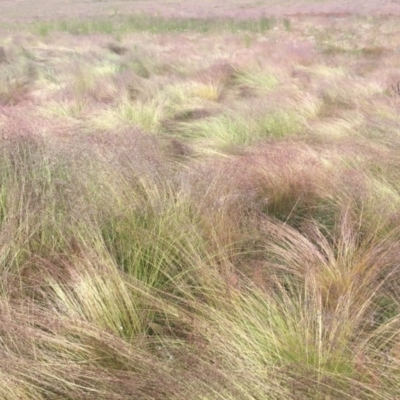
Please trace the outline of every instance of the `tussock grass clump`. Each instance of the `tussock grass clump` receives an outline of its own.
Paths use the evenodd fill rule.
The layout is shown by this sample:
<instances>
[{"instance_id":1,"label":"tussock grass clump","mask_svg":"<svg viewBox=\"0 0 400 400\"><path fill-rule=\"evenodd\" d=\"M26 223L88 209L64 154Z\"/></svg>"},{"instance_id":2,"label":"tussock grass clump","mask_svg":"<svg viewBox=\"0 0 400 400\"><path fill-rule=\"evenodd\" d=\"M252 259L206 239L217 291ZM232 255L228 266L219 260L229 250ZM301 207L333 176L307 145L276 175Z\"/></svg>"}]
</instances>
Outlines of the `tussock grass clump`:
<instances>
[{"instance_id":1,"label":"tussock grass clump","mask_svg":"<svg viewBox=\"0 0 400 400\"><path fill-rule=\"evenodd\" d=\"M174 132L178 135L191 138L197 141L200 146L210 147L217 146L221 148L228 148L233 145L248 145L267 138L279 138L294 134L300 130L302 126L302 118L297 114L291 111L259 110L252 110L250 108L246 114L241 110L237 113L230 112L224 115L220 115L193 121L176 123L176 128Z\"/></svg>"},{"instance_id":2,"label":"tussock grass clump","mask_svg":"<svg viewBox=\"0 0 400 400\"><path fill-rule=\"evenodd\" d=\"M236 78L236 82L239 86L243 87L247 87L256 91L265 92L267 93L271 91L276 87L278 83L278 79L274 75L273 73L269 73L266 71L249 71L238 74Z\"/></svg>"}]
</instances>

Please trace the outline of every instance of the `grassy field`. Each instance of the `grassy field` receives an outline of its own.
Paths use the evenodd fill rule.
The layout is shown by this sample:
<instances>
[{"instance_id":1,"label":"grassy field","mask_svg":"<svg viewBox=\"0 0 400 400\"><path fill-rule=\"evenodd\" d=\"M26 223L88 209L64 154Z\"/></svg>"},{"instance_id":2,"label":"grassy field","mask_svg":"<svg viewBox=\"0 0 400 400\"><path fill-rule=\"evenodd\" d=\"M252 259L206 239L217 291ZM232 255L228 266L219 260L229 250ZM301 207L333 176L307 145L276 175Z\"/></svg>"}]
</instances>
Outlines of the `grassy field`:
<instances>
[{"instance_id":1,"label":"grassy field","mask_svg":"<svg viewBox=\"0 0 400 400\"><path fill-rule=\"evenodd\" d=\"M67 18L109 16L117 14L126 15L141 13L148 15L157 15L167 17L194 18L206 18L235 17L242 20L250 17L257 18L263 15L273 15L277 16L292 15L344 15L348 14L367 15L400 15L400 3L396 0L329 0L231 0L224 2L217 0L204 0L200 2L195 0L64 0L42 0L38 2L34 0L0 0L0 21L4 22L12 20L26 21L33 20L50 20L54 18Z\"/></svg>"},{"instance_id":2,"label":"grassy field","mask_svg":"<svg viewBox=\"0 0 400 400\"><path fill-rule=\"evenodd\" d=\"M116 14L109 18L8 21L0 30L0 398L6 400L189 400L257 400L400 399L400 87L400 34L398 17L324 16L262 17L258 19L182 19L143 15Z\"/></svg>"}]
</instances>

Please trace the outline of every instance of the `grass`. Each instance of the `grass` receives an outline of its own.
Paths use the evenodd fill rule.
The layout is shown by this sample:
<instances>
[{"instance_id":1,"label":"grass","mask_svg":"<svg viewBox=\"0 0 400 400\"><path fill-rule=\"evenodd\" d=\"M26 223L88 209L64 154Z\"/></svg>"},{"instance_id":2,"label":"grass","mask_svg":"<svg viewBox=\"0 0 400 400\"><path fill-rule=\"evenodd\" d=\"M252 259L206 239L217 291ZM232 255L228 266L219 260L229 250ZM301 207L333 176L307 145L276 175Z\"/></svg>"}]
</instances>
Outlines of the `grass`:
<instances>
[{"instance_id":1,"label":"grass","mask_svg":"<svg viewBox=\"0 0 400 400\"><path fill-rule=\"evenodd\" d=\"M151 16L144 14L136 14L127 16L113 15L106 18L102 17L93 18L89 20L83 19L52 21L38 21L31 24L30 29L35 33L43 37L49 36L52 32L67 32L76 35L84 35L96 33L120 35L124 35L134 32L148 32L157 34L162 33L176 33L188 31L194 31L202 33L211 33L222 29L226 31L236 31L238 30L256 32L260 33L268 31L273 28L276 22L274 18L262 17L250 20L246 19L242 20L236 20L232 18L205 19L203 18L166 18L159 16Z\"/></svg>"},{"instance_id":2,"label":"grass","mask_svg":"<svg viewBox=\"0 0 400 400\"><path fill-rule=\"evenodd\" d=\"M266 71L251 71L245 72L237 75L237 84L249 87L254 90L258 90L261 92L269 92L273 90L278 84L278 79L272 74L266 73Z\"/></svg>"},{"instance_id":3,"label":"grass","mask_svg":"<svg viewBox=\"0 0 400 400\"><path fill-rule=\"evenodd\" d=\"M266 112L265 115L258 115L249 111L248 116L244 116L229 114L211 118L205 121L192 122L179 124L178 128L175 132L186 137L191 137L196 139L208 146L218 146L222 148L226 148L232 145L248 145L267 137L278 138L295 133L301 126L300 118L295 114L291 112Z\"/></svg>"},{"instance_id":4,"label":"grass","mask_svg":"<svg viewBox=\"0 0 400 400\"><path fill-rule=\"evenodd\" d=\"M0 95L0 105L15 105L23 101L29 91L29 86L31 86L36 77L36 72L34 66L27 61L27 62L15 65L1 65Z\"/></svg>"},{"instance_id":5,"label":"grass","mask_svg":"<svg viewBox=\"0 0 400 400\"><path fill-rule=\"evenodd\" d=\"M192 20L116 15L109 19L37 22L18 33L8 31L0 34L7 58L0 79L0 397L6 399L129 399L183 400L188 398L232 400L279 399L395 399L400 396L399 339L400 317L399 228L400 214L398 96L391 88L397 81L398 55L386 49L399 43L396 25L378 18L367 21L377 29L365 30L365 19L342 18L322 28L310 16L287 19L280 26L269 20Z\"/></svg>"}]
</instances>

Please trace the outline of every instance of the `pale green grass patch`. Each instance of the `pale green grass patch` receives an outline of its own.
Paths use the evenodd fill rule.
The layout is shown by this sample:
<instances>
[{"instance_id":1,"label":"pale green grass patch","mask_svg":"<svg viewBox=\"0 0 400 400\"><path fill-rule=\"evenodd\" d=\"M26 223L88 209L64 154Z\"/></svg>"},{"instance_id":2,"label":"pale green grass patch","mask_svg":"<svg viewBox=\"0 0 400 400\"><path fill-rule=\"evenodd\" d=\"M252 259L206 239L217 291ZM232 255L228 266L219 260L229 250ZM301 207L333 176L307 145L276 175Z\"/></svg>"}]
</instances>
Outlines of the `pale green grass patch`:
<instances>
[{"instance_id":1,"label":"pale green grass patch","mask_svg":"<svg viewBox=\"0 0 400 400\"><path fill-rule=\"evenodd\" d=\"M116 112L117 117L123 121L123 122L140 128L147 132L157 132L160 126L160 122L163 117L163 106L159 104L155 103L147 103L139 101L137 102L123 102L117 107Z\"/></svg>"},{"instance_id":2,"label":"pale green grass patch","mask_svg":"<svg viewBox=\"0 0 400 400\"><path fill-rule=\"evenodd\" d=\"M368 181L368 189L370 196L365 200L363 205L364 209L365 219L368 219L369 225L371 230L374 226L386 225L394 225L396 220L391 221L391 217L395 216L400 205L400 188L397 182L398 177L395 175L392 177L385 176L384 170L378 171L374 171L374 166L371 166L372 171Z\"/></svg>"},{"instance_id":3,"label":"pale green grass patch","mask_svg":"<svg viewBox=\"0 0 400 400\"><path fill-rule=\"evenodd\" d=\"M292 299L282 293L270 297L257 291L254 287L251 293L240 295L236 305L231 308L230 315L224 314L215 317L215 323L224 328L217 339L222 347L221 351L234 354L239 358L243 357L243 362L252 365L253 371L260 371L264 367L289 368L295 376L295 380L301 380L302 375L307 376L316 381L328 376L339 381L352 378L354 368L351 357L350 348L345 349L349 343L343 342L347 337L349 341L348 330L351 323L347 318L346 324L339 316L341 322L330 321L326 316L321 315L317 304L311 305L309 311L298 305L302 303L302 298ZM336 391L333 386L328 390ZM337 345L332 341L337 340Z\"/></svg>"},{"instance_id":4,"label":"pale green grass patch","mask_svg":"<svg viewBox=\"0 0 400 400\"><path fill-rule=\"evenodd\" d=\"M71 81L68 83L73 91L74 94L78 97L84 97L86 93L87 93L94 88L95 80L95 75L92 70L87 67L78 66L73 73Z\"/></svg>"},{"instance_id":5,"label":"pale green grass patch","mask_svg":"<svg viewBox=\"0 0 400 400\"><path fill-rule=\"evenodd\" d=\"M185 123L180 124L178 132L183 136L187 136L211 145L223 146L228 145L244 145L253 143L263 138L282 137L295 133L301 129L302 123L301 119L295 111L273 111L269 110L254 112L250 110L248 116L229 114L225 114L204 120Z\"/></svg>"},{"instance_id":6,"label":"pale green grass patch","mask_svg":"<svg viewBox=\"0 0 400 400\"><path fill-rule=\"evenodd\" d=\"M154 34L169 34L191 31L205 34L209 32L227 32L248 31L262 33L271 30L276 22L274 18L261 17L249 20L239 20L231 18L176 18L156 16L150 16L140 13L128 15L121 15L116 13L105 18L104 17L51 21L37 21L29 25L29 29L36 34L43 37L47 37L54 32L67 32L76 35L86 35L96 33L106 34L123 35L134 32L148 32Z\"/></svg>"},{"instance_id":7,"label":"pale green grass patch","mask_svg":"<svg viewBox=\"0 0 400 400\"><path fill-rule=\"evenodd\" d=\"M198 108L205 105L209 106L211 101L214 107L218 105L216 103L221 94L219 85L206 85L190 82L177 82L166 86L165 86L159 94L159 96L164 105L167 115L173 115L182 111L182 108L188 109L193 108Z\"/></svg>"},{"instance_id":8,"label":"pale green grass patch","mask_svg":"<svg viewBox=\"0 0 400 400\"><path fill-rule=\"evenodd\" d=\"M269 113L267 112L263 115L261 117L259 122L261 130L267 134L267 136L276 137L282 137L293 134L300 131L302 128L303 120L296 111L289 110L283 111L273 111Z\"/></svg>"},{"instance_id":9,"label":"pale green grass patch","mask_svg":"<svg viewBox=\"0 0 400 400\"><path fill-rule=\"evenodd\" d=\"M323 120L315 120L310 126L311 130L319 135L326 135L330 137L335 137L337 138L349 136L355 136L359 135L358 130L360 126L362 126L364 119L362 115L356 111L347 111L349 112L342 111L338 117L327 118Z\"/></svg>"},{"instance_id":10,"label":"pale green grass patch","mask_svg":"<svg viewBox=\"0 0 400 400\"><path fill-rule=\"evenodd\" d=\"M163 105L156 101L152 101L148 102L139 100L131 101L125 97L117 106L96 112L91 118L88 126L91 130L95 129L106 130L114 129L116 127L123 127L129 126L136 127L146 132L157 133L161 126L161 122L165 114Z\"/></svg>"},{"instance_id":11,"label":"pale green grass patch","mask_svg":"<svg viewBox=\"0 0 400 400\"><path fill-rule=\"evenodd\" d=\"M149 79L151 75L151 63L147 60L143 61L144 57L139 58L135 57L134 58L123 63L122 63L120 68L122 71L125 70L131 70L138 76L145 79Z\"/></svg>"},{"instance_id":12,"label":"pale green grass patch","mask_svg":"<svg viewBox=\"0 0 400 400\"><path fill-rule=\"evenodd\" d=\"M264 70L258 70L253 71L248 71L237 74L236 79L236 83L239 85L243 85L249 87L257 92L264 93L270 92L276 88L279 83L279 81L276 75L273 71L269 72Z\"/></svg>"},{"instance_id":13,"label":"pale green grass patch","mask_svg":"<svg viewBox=\"0 0 400 400\"><path fill-rule=\"evenodd\" d=\"M209 144L214 145L247 144L259 139L260 132L256 130L255 122L241 116L234 117L226 115L223 115L203 121L197 121L183 125L181 131L184 136L189 136L195 139L204 141L205 138Z\"/></svg>"},{"instance_id":14,"label":"pale green grass patch","mask_svg":"<svg viewBox=\"0 0 400 400\"><path fill-rule=\"evenodd\" d=\"M299 115L307 120L314 120L318 118L320 113L323 106L323 102L315 96L308 96L306 95L300 96L300 93L299 93L297 105L294 106L295 110L297 111Z\"/></svg>"},{"instance_id":15,"label":"pale green grass patch","mask_svg":"<svg viewBox=\"0 0 400 400\"><path fill-rule=\"evenodd\" d=\"M49 115L65 117L76 119L82 118L85 113L87 106L87 102L83 99L70 99L72 100L56 101L49 101L46 103L46 107L41 110L45 115Z\"/></svg>"},{"instance_id":16,"label":"pale green grass patch","mask_svg":"<svg viewBox=\"0 0 400 400\"><path fill-rule=\"evenodd\" d=\"M193 86L192 91L193 95L202 99L210 101L217 102L220 98L223 90L223 86L219 84L212 84L214 83L204 84L199 83L194 85Z\"/></svg>"},{"instance_id":17,"label":"pale green grass patch","mask_svg":"<svg viewBox=\"0 0 400 400\"><path fill-rule=\"evenodd\" d=\"M320 65L316 66L311 67L313 68L308 68L310 72L311 72L316 75L326 78L337 78L344 77L348 75L348 71L344 68L340 67L331 67L324 65Z\"/></svg>"},{"instance_id":18,"label":"pale green grass patch","mask_svg":"<svg viewBox=\"0 0 400 400\"><path fill-rule=\"evenodd\" d=\"M349 110L360 108L365 105L368 106L371 96L383 94L383 87L376 82L367 82L363 79L352 79L340 80L340 79L333 82L325 88L321 90L321 100L323 103L320 112L322 117L337 114L344 110L345 114Z\"/></svg>"},{"instance_id":19,"label":"pale green grass patch","mask_svg":"<svg viewBox=\"0 0 400 400\"><path fill-rule=\"evenodd\" d=\"M113 62L109 62L105 63L102 63L98 65L95 65L93 69L91 69L91 74L94 74L99 76L103 76L114 75L119 72L120 72L121 68L117 63Z\"/></svg>"},{"instance_id":20,"label":"pale green grass patch","mask_svg":"<svg viewBox=\"0 0 400 400\"><path fill-rule=\"evenodd\" d=\"M62 284L48 275L47 280L48 287L53 293L52 300L56 308L64 315L86 321L104 329L108 329L118 336L130 338L143 332L146 321L145 315L141 309L140 296L137 289L123 277L117 267L110 260L109 265L104 265L100 259L96 262L98 256L94 255L93 260L76 260L74 265L64 266L71 271L72 281ZM103 251L102 260L107 255Z\"/></svg>"}]
</instances>

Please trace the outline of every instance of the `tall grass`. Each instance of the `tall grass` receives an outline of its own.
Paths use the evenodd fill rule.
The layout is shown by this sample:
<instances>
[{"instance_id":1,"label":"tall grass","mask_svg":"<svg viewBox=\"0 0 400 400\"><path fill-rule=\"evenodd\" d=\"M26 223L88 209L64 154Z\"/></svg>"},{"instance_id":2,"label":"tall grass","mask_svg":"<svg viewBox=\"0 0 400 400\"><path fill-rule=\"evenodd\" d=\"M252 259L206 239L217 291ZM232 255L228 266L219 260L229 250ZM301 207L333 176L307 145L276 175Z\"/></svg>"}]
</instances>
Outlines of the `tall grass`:
<instances>
[{"instance_id":1,"label":"tall grass","mask_svg":"<svg viewBox=\"0 0 400 400\"><path fill-rule=\"evenodd\" d=\"M294 33L309 41L310 26L304 22L304 33L294 23L264 35L252 34L250 46L243 46L243 32L227 33L230 28L266 32L271 26L268 21L205 21L115 16L109 20L37 22L37 36L14 36L4 40L8 62L1 64L0 95L0 399L145 399L168 400L199 399L242 400L271 399L397 399L400 395L399 311L400 203L397 100L381 82L394 71L339 60L315 46L316 57L292 58ZM365 52L368 63L384 56L384 66L398 65L397 57L384 52ZM110 37L96 34L135 31L135 35L122 35L116 52ZM330 30L314 40L334 40L339 33ZM175 35L140 34L141 30ZM82 35L55 35L56 30ZM214 35L193 34L204 29ZM191 33L177 34L182 29L191 29ZM295 49L306 52L310 44Z\"/></svg>"},{"instance_id":2,"label":"tall grass","mask_svg":"<svg viewBox=\"0 0 400 400\"><path fill-rule=\"evenodd\" d=\"M217 389L223 398L319 398L323 396L346 398L373 398L379 392L383 399L396 394L397 388L385 382L396 377L396 340L394 334L399 312L396 285L400 275L395 262L398 256L398 228L371 227L364 209L338 202L332 225L322 225L306 215L300 225L280 222L268 214L261 216L257 194L252 206L236 194L240 168L224 190L217 182L225 175L214 174L203 204L197 199L202 170L190 172L181 184L163 181L163 170L154 173L147 167L137 175L131 160L119 157L113 164L104 164L107 156L118 148L106 149L102 156L93 148L84 156L71 157L72 152L54 148L37 139L21 138L2 146L1 224L2 307L8 326L7 341L3 341L3 350L9 363L5 380L17 376L13 393L28 399L31 392L38 398L54 397L58 393L75 398L124 397L138 391L140 398L181 398L188 389L211 395ZM188 363L199 365L188 370L198 375L177 386L170 369L185 375ZM134 384L135 379L157 379L167 386L161 390ZM44 367L49 363L59 366L51 373ZM27 362L33 355L34 369L29 371ZM22 317L24 321L16 331L13 327ZM66 368L74 368L74 374L65 374ZM207 203L220 198L212 208ZM4 391L5 398L17 398ZM234 191L230 194L218 193L222 190ZM215 383L210 376L220 376Z\"/></svg>"}]
</instances>

